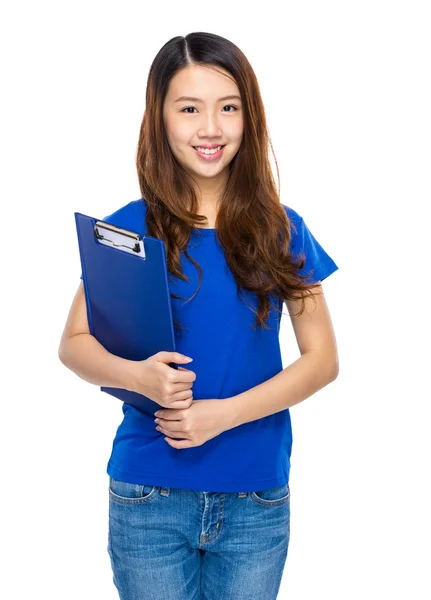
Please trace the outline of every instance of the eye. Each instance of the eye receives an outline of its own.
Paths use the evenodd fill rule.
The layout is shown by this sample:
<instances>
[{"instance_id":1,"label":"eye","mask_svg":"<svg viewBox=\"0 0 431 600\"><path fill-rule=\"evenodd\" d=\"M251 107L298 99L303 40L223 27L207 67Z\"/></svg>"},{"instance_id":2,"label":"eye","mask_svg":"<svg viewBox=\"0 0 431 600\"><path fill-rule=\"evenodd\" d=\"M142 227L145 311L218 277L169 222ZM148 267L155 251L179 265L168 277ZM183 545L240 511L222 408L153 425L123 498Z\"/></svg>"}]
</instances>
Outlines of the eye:
<instances>
[{"instance_id":1,"label":"eye","mask_svg":"<svg viewBox=\"0 0 431 600\"><path fill-rule=\"evenodd\" d=\"M222 108L230 107L236 109L233 111L226 111L229 112L234 112L238 110L238 109L236 106L232 105L226 105ZM179 112L184 112L190 110L188 109L196 110L195 107L193 107L189 106L191 107L186 107ZM194 114L192 113L185 113L188 114Z\"/></svg>"}]
</instances>

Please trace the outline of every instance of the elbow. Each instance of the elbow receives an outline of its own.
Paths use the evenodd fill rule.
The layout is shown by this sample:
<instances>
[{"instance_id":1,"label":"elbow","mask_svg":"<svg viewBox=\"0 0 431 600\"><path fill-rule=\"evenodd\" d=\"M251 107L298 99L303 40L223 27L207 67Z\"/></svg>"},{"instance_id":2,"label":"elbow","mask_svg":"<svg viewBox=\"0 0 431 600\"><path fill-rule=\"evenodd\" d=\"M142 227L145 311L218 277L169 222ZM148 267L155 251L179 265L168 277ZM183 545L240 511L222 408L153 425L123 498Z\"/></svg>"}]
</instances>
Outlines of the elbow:
<instances>
[{"instance_id":1,"label":"elbow","mask_svg":"<svg viewBox=\"0 0 431 600\"><path fill-rule=\"evenodd\" d=\"M338 378L339 372L339 366L338 355L335 360L332 363L332 367L330 371L331 377L330 375L330 380L333 381Z\"/></svg>"},{"instance_id":2,"label":"elbow","mask_svg":"<svg viewBox=\"0 0 431 600\"><path fill-rule=\"evenodd\" d=\"M80 332L69 335L64 334L61 339L58 349L58 357L62 364L69 368L69 360L73 355L75 353L80 353L80 348L78 348L70 341L74 338L84 335L92 335L85 332Z\"/></svg>"},{"instance_id":3,"label":"elbow","mask_svg":"<svg viewBox=\"0 0 431 600\"><path fill-rule=\"evenodd\" d=\"M70 349L68 345L68 338L64 336L63 336L61 340L58 349L58 353L57 351L58 358L63 365L67 367L67 360L69 355L70 357Z\"/></svg>"},{"instance_id":4,"label":"elbow","mask_svg":"<svg viewBox=\"0 0 431 600\"><path fill-rule=\"evenodd\" d=\"M333 352L330 353L325 349L318 351L310 351L314 356L315 365L318 369L323 379L329 382L333 381L338 377L339 371L339 367L338 354L337 352L333 353Z\"/></svg>"},{"instance_id":5,"label":"elbow","mask_svg":"<svg viewBox=\"0 0 431 600\"><path fill-rule=\"evenodd\" d=\"M324 352L321 356L320 362L321 366L321 371L324 375L325 379L327 379L329 383L333 381L338 377L339 373L339 366L338 355L332 356L331 358L328 354Z\"/></svg>"},{"instance_id":6,"label":"elbow","mask_svg":"<svg viewBox=\"0 0 431 600\"><path fill-rule=\"evenodd\" d=\"M335 344L331 351L326 352L326 356L327 364L328 374L330 381L334 381L338 377L339 373L339 360L338 351Z\"/></svg>"},{"instance_id":7,"label":"elbow","mask_svg":"<svg viewBox=\"0 0 431 600\"><path fill-rule=\"evenodd\" d=\"M64 348L62 344L61 343L58 349L58 358L62 364L66 366L66 354Z\"/></svg>"},{"instance_id":8,"label":"elbow","mask_svg":"<svg viewBox=\"0 0 431 600\"><path fill-rule=\"evenodd\" d=\"M336 367L334 367L332 374L331 381L332 381L336 380L339 374L339 368L337 363Z\"/></svg>"}]
</instances>

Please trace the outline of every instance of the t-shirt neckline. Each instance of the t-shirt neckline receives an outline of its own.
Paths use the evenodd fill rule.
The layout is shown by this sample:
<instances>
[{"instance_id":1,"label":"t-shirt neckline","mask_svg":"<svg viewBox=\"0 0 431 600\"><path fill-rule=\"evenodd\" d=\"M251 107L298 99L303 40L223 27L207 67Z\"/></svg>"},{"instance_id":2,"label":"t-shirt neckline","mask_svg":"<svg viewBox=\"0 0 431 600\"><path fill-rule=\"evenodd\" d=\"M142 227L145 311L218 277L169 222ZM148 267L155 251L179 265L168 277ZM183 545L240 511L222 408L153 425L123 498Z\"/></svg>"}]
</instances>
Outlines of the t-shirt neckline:
<instances>
[{"instance_id":1,"label":"t-shirt neckline","mask_svg":"<svg viewBox=\"0 0 431 600\"><path fill-rule=\"evenodd\" d=\"M216 230L215 228L196 228L198 227L193 228L196 232L196 230L200 232L201 234L209 236L210 235L214 235Z\"/></svg>"}]
</instances>

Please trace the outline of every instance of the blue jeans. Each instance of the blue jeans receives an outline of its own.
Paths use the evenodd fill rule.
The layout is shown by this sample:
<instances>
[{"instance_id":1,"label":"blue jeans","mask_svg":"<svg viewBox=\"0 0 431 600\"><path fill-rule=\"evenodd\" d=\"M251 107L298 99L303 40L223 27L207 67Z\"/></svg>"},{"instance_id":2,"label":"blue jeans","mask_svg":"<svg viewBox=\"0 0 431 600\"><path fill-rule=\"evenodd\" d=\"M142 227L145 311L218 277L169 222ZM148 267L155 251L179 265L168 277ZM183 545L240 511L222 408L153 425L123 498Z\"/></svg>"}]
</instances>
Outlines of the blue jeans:
<instances>
[{"instance_id":1,"label":"blue jeans","mask_svg":"<svg viewBox=\"0 0 431 600\"><path fill-rule=\"evenodd\" d=\"M109 523L108 548L113 574L113 581L122 600L276 600L287 556L290 533L290 494L289 483L275 488L253 492L207 492L123 482L109 477Z\"/></svg>"}]
</instances>

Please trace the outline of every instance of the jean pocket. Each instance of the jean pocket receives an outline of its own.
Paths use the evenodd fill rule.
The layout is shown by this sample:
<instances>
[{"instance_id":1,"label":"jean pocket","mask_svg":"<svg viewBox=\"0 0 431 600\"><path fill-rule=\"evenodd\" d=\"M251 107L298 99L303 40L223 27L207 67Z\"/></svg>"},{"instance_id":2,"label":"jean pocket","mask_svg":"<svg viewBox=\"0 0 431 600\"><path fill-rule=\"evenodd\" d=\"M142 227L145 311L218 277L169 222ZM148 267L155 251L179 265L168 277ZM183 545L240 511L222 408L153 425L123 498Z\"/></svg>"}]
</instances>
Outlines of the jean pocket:
<instances>
[{"instance_id":1,"label":"jean pocket","mask_svg":"<svg viewBox=\"0 0 431 600\"><path fill-rule=\"evenodd\" d=\"M264 506L273 506L285 504L290 501L290 489L288 481L287 483L281 486L258 491L251 492L250 496L253 502L259 505Z\"/></svg>"},{"instance_id":2,"label":"jean pocket","mask_svg":"<svg viewBox=\"0 0 431 600\"><path fill-rule=\"evenodd\" d=\"M109 496L113 501L124 504L140 504L148 502L155 499L157 496L158 486L131 483L122 481L109 477Z\"/></svg>"}]
</instances>

